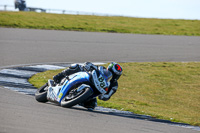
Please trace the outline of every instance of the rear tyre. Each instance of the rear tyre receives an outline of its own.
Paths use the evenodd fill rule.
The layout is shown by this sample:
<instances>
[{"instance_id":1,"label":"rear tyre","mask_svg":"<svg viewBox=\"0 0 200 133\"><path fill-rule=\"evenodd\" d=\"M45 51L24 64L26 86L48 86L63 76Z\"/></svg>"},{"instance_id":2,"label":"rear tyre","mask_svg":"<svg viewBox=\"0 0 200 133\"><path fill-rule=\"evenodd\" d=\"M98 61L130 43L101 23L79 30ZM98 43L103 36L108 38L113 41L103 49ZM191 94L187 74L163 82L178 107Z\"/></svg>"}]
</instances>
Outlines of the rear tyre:
<instances>
[{"instance_id":1,"label":"rear tyre","mask_svg":"<svg viewBox=\"0 0 200 133\"><path fill-rule=\"evenodd\" d=\"M92 94L93 92L90 88L86 88L84 89L76 95L71 94L67 94L61 101L61 106L64 107L69 108L75 105L83 102L89 98ZM74 96L71 96L72 95Z\"/></svg>"},{"instance_id":2,"label":"rear tyre","mask_svg":"<svg viewBox=\"0 0 200 133\"><path fill-rule=\"evenodd\" d=\"M36 91L35 95L35 99L39 102L40 102L44 103L48 101L47 98L47 94L48 88L47 90L48 84L47 83L41 87Z\"/></svg>"}]
</instances>

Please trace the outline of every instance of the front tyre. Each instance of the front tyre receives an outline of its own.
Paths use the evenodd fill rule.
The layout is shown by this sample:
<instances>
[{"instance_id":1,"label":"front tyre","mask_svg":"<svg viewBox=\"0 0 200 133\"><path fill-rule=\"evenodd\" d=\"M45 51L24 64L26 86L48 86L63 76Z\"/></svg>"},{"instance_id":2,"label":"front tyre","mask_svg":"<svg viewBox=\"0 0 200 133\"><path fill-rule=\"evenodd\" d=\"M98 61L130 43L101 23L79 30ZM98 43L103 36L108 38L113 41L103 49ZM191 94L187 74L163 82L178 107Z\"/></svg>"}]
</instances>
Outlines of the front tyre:
<instances>
[{"instance_id":1,"label":"front tyre","mask_svg":"<svg viewBox=\"0 0 200 133\"><path fill-rule=\"evenodd\" d=\"M93 91L89 88L84 88L84 89L80 91L82 92L76 92L76 89L71 91L71 92L64 97L61 101L61 106L64 107L69 108L77 104L84 102L86 100L92 95Z\"/></svg>"},{"instance_id":2,"label":"front tyre","mask_svg":"<svg viewBox=\"0 0 200 133\"><path fill-rule=\"evenodd\" d=\"M47 94L48 88L47 90L48 84L47 83L41 87L36 91L35 95L35 99L39 102L43 102L44 103L48 101L47 98Z\"/></svg>"}]
</instances>

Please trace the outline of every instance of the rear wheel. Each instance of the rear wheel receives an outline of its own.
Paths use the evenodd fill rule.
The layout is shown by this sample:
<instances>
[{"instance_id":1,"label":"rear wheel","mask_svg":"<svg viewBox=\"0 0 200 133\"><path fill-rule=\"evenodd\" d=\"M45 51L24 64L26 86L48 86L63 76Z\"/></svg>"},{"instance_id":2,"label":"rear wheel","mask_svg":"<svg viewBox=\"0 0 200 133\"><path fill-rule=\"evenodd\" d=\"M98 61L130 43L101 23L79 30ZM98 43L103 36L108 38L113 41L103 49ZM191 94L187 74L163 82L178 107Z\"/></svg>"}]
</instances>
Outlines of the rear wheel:
<instances>
[{"instance_id":1,"label":"rear wheel","mask_svg":"<svg viewBox=\"0 0 200 133\"><path fill-rule=\"evenodd\" d=\"M48 88L48 84L47 83L41 87L36 91L35 95L35 99L39 102L43 102L44 103L48 101L47 98L47 93L48 89L46 88Z\"/></svg>"},{"instance_id":2,"label":"rear wheel","mask_svg":"<svg viewBox=\"0 0 200 133\"><path fill-rule=\"evenodd\" d=\"M74 89L69 92L61 101L61 106L64 107L69 108L75 105L83 102L89 98L92 94L93 93L91 89L89 88L84 88L84 89L78 92L77 93L77 89Z\"/></svg>"}]
</instances>

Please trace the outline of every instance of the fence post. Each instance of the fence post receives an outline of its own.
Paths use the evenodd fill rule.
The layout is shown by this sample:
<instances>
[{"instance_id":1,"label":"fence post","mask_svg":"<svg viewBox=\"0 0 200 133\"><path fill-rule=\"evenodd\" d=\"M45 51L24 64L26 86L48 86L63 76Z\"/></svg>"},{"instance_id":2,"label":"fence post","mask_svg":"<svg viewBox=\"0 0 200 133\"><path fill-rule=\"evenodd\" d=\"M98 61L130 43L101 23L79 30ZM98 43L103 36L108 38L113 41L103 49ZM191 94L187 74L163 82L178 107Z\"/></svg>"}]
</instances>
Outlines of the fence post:
<instances>
[{"instance_id":1,"label":"fence post","mask_svg":"<svg viewBox=\"0 0 200 133\"><path fill-rule=\"evenodd\" d=\"M4 5L4 9L6 12L7 8L6 10L7 6L8 5Z\"/></svg>"}]
</instances>

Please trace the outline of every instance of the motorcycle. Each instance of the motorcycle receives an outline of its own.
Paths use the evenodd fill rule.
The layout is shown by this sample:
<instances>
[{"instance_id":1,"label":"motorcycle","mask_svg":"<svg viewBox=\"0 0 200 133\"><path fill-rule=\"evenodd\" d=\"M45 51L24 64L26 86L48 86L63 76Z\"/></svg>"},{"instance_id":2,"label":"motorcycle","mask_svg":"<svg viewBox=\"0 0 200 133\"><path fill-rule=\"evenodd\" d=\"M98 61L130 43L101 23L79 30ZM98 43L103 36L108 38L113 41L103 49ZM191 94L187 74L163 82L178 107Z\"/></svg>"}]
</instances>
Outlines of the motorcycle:
<instances>
[{"instance_id":1,"label":"motorcycle","mask_svg":"<svg viewBox=\"0 0 200 133\"><path fill-rule=\"evenodd\" d=\"M62 106L63 107L69 108L75 105L83 103L102 94L103 94L107 93L109 86L109 78L102 72L104 72L103 67L100 66L98 69L94 70L91 72L78 72L74 74L65 77L59 84L55 85L54 84L53 80L48 80L48 83L47 83L36 91L35 95L35 99L39 102L43 102L44 103L49 101L52 102L56 103Z\"/></svg>"}]
</instances>

